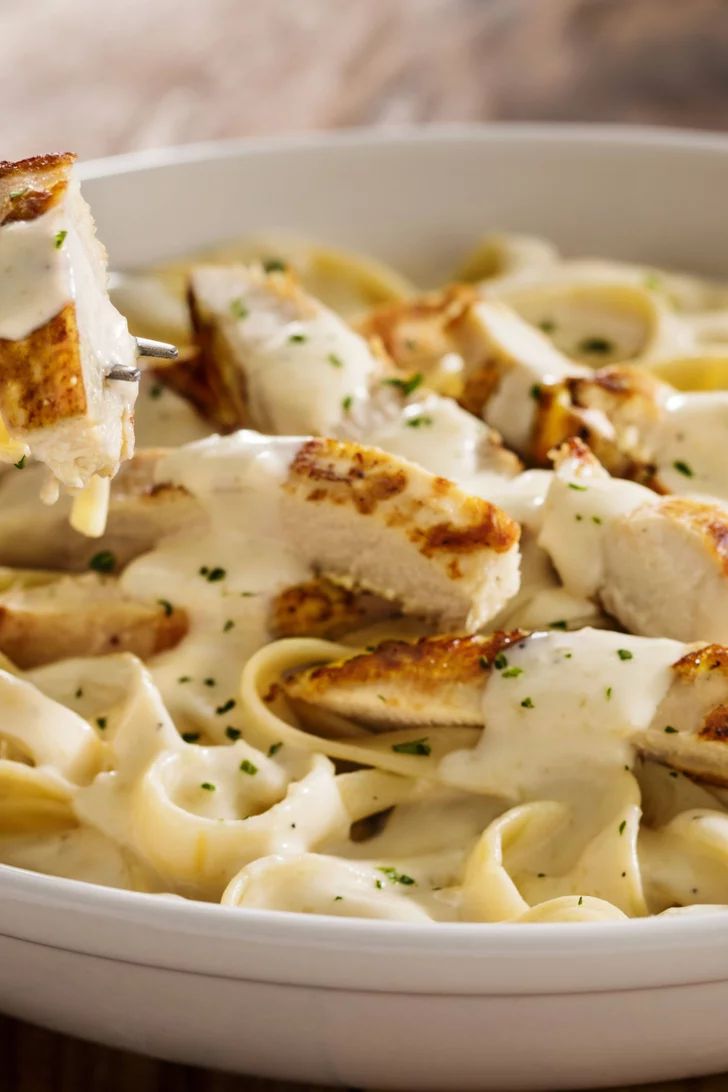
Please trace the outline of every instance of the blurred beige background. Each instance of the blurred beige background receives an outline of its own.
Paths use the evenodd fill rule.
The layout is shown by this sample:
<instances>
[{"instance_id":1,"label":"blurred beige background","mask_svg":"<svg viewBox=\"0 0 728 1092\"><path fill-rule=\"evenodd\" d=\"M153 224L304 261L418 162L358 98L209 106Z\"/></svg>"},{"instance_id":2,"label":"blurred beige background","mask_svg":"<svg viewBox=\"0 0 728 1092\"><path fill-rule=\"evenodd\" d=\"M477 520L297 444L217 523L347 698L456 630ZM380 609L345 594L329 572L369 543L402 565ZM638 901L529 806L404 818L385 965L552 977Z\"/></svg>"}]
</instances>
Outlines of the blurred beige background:
<instances>
[{"instance_id":1,"label":"blurred beige background","mask_svg":"<svg viewBox=\"0 0 728 1092\"><path fill-rule=\"evenodd\" d=\"M0 158L12 159L38 152L72 149L85 158L173 143L347 126L502 119L641 122L728 130L728 0L0 0ZM0 1017L0 1092L276 1092L293 1086L202 1072L85 1044ZM728 1092L728 1076L670 1084L670 1092Z\"/></svg>"},{"instance_id":2,"label":"blurred beige background","mask_svg":"<svg viewBox=\"0 0 728 1092\"><path fill-rule=\"evenodd\" d=\"M711 128L728 128L728 3L724 0L21 0L0 0L0 149L4 158L67 148L87 157L163 144L341 126L498 118L653 122Z\"/></svg>"}]
</instances>

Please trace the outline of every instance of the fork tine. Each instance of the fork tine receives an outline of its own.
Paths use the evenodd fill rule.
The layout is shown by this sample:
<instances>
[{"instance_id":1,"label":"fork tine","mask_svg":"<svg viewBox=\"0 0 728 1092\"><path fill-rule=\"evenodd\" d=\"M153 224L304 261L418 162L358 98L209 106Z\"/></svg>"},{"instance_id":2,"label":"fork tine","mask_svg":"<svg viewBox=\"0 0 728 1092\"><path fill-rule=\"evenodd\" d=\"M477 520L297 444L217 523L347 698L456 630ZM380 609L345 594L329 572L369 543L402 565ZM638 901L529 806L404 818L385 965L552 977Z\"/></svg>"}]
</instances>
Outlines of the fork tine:
<instances>
[{"instance_id":1,"label":"fork tine","mask_svg":"<svg viewBox=\"0 0 728 1092\"><path fill-rule=\"evenodd\" d=\"M153 357L163 359L176 359L179 354L177 347L171 344L159 341L143 338L136 338L137 347L139 356L146 357Z\"/></svg>"}]
</instances>

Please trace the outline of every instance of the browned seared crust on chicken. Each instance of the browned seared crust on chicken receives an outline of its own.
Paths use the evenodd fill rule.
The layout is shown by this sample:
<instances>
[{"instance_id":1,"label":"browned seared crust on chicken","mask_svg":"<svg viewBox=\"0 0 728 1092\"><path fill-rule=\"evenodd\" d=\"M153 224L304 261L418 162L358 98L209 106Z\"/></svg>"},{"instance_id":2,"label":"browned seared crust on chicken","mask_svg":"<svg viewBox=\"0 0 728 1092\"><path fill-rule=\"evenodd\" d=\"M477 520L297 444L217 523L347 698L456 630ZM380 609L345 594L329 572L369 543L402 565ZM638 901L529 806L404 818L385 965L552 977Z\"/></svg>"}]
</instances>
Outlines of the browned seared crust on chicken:
<instances>
[{"instance_id":1,"label":"browned seared crust on chicken","mask_svg":"<svg viewBox=\"0 0 728 1092\"><path fill-rule=\"evenodd\" d=\"M76 159L75 154L67 152L30 157L16 162L0 161L0 225L21 220L30 221L41 215L59 201L67 185L69 171Z\"/></svg>"},{"instance_id":2,"label":"browned seared crust on chicken","mask_svg":"<svg viewBox=\"0 0 728 1092\"><path fill-rule=\"evenodd\" d=\"M422 638L415 642L385 641L370 653L357 655L346 660L294 672L283 682L284 691L292 699L355 719L377 724L482 725L482 693L493 661L500 652L523 639L527 634L517 631L496 633L487 637L438 636Z\"/></svg>"},{"instance_id":3,"label":"browned seared crust on chicken","mask_svg":"<svg viewBox=\"0 0 728 1092\"><path fill-rule=\"evenodd\" d=\"M12 588L0 595L0 650L23 670L75 656L99 656L114 652L129 652L146 659L177 644L187 632L188 623L185 613L166 603L149 604L137 602L125 596L113 578L90 573L79 577L66 576L41 586Z\"/></svg>"},{"instance_id":4,"label":"browned seared crust on chicken","mask_svg":"<svg viewBox=\"0 0 728 1092\"><path fill-rule=\"evenodd\" d=\"M466 494L451 481L434 476L412 463L379 450L332 439L312 439L301 445L291 464L284 486L284 525L302 553L324 575L352 587L359 586L398 601L406 611L438 618L443 626L477 630L517 591L519 525L489 501Z\"/></svg>"},{"instance_id":5,"label":"browned seared crust on chicken","mask_svg":"<svg viewBox=\"0 0 728 1092\"><path fill-rule=\"evenodd\" d=\"M359 330L365 337L378 339L391 359L402 370L427 372L447 354L458 350L451 327L477 298L475 287L463 284L452 284L441 290L425 294L414 299L388 304L369 313L358 325Z\"/></svg>"},{"instance_id":6,"label":"browned seared crust on chicken","mask_svg":"<svg viewBox=\"0 0 728 1092\"><path fill-rule=\"evenodd\" d=\"M275 638L303 636L335 639L353 630L372 623L397 616L400 612L395 603L367 592L351 590L324 578L317 578L285 589L273 599L268 627Z\"/></svg>"}]
</instances>

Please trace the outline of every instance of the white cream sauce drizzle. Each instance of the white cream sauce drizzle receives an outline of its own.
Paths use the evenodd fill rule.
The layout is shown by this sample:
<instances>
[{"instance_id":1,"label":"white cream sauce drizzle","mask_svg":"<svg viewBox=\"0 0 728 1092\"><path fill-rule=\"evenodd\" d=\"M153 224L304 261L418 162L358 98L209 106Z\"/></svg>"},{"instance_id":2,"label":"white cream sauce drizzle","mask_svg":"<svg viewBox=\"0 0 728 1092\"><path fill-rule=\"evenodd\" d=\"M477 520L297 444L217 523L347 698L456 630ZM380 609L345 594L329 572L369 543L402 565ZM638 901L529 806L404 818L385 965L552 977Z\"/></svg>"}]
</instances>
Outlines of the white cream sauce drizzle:
<instances>
[{"instance_id":1,"label":"white cream sauce drizzle","mask_svg":"<svg viewBox=\"0 0 728 1092\"><path fill-rule=\"evenodd\" d=\"M665 417L655 427L649 439L649 446L654 455L658 478L669 492L728 500L728 390L697 393L676 394L667 401Z\"/></svg>"}]
</instances>

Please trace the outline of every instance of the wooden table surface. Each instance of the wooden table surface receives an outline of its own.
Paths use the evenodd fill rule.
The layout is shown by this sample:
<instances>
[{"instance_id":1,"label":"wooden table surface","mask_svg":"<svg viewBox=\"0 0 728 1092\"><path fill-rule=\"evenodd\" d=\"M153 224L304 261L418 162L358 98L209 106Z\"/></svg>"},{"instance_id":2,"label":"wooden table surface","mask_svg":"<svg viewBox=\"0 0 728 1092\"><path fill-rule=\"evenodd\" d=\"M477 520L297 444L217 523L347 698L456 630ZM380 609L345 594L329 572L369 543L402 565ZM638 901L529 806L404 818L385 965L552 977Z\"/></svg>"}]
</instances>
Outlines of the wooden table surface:
<instances>
[{"instance_id":1,"label":"wooden table surface","mask_svg":"<svg viewBox=\"0 0 728 1092\"><path fill-rule=\"evenodd\" d=\"M0 158L10 159L40 151L74 149L84 158L173 143L346 126L499 119L641 122L728 129L728 0L202 0L0 0ZM221 1092L295 1089L291 1085L212 1073L121 1053L0 1018L0 1092ZM728 1089L728 1076L662 1085L662 1089L716 1092Z\"/></svg>"}]
</instances>

